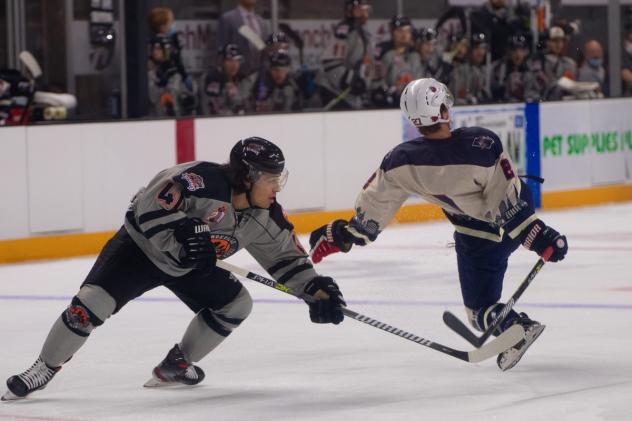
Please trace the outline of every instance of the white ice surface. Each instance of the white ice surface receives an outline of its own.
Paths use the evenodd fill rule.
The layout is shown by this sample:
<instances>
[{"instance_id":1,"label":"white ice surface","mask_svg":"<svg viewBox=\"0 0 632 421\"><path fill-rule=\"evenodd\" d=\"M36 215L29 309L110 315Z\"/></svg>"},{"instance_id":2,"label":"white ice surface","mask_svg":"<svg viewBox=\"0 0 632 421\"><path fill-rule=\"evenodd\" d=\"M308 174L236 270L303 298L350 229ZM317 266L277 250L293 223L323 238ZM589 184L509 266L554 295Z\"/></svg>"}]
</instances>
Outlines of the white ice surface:
<instances>
[{"instance_id":1,"label":"white ice surface","mask_svg":"<svg viewBox=\"0 0 632 421\"><path fill-rule=\"evenodd\" d=\"M152 390L141 387L154 367L182 334L193 314L162 287L131 303L94 332L86 344L45 389L20 402L0 403L0 420L276 420L582 420L632 420L632 204L628 204L540 214L544 220L568 236L571 251L562 263L546 265L515 307L547 325L545 332L513 370L502 373L493 360L471 365L349 319L339 326L310 324L305 305L284 294L245 279L244 283L256 301L250 318L200 364L208 376L200 387ZM338 280L351 309L461 350L471 347L442 324L441 314L445 308L462 315L454 249L446 246L453 231L448 223L390 226L373 245L331 257L317 268ZM0 379L27 369L36 358L50 326L61 313L91 267L95 257L0 266ZM503 300L511 294L538 258L522 248L512 256L506 278ZM244 251L230 259L231 263L265 274Z\"/></svg>"}]
</instances>

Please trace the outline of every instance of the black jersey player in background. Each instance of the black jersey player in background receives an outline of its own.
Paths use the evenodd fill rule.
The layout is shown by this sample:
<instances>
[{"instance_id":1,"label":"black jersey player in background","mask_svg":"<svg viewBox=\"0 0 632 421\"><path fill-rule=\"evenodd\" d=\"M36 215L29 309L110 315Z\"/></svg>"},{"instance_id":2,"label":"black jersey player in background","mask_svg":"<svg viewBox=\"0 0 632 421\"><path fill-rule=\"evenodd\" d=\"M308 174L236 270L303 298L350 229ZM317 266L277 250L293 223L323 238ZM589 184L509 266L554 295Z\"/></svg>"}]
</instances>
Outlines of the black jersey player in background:
<instances>
[{"instance_id":1,"label":"black jersey player in background","mask_svg":"<svg viewBox=\"0 0 632 421\"><path fill-rule=\"evenodd\" d=\"M54 324L35 363L26 371L7 379L8 390L2 400L22 399L35 390L42 389L85 342L93 330L122 308L129 301L158 286L166 286L196 314L181 340L153 370L152 377L144 386L151 387L174 384L195 385L204 379L204 371L194 364L220 344L251 312L252 300L248 292L232 274L215 266L216 258L223 259L244 248L279 282L289 287L294 294L308 301L310 318L315 323L341 323L343 316L340 306L345 304L341 293L333 279L316 273L276 198L288 178L283 153L278 147L265 139L253 137L238 142L231 151L229 163L222 165L200 161L180 164L159 173L133 199L126 216L124 225L104 247L75 297Z\"/></svg>"},{"instance_id":2,"label":"black jersey player in background","mask_svg":"<svg viewBox=\"0 0 632 421\"><path fill-rule=\"evenodd\" d=\"M420 132L422 137L398 145L385 156L380 166L370 178L357 198L355 205L355 214L350 221L337 220L314 231L310 238L313 263L318 263L323 257L339 251L348 252L354 244L363 246L373 241L392 219L399 208L412 193L441 207L455 229L454 235L461 291L469 321L478 330L485 330L504 306L499 301L509 256L521 245L541 255L550 247L554 250L549 261L555 262L563 259L568 249L566 238L547 225L535 215L532 193L525 183L516 176L514 166L496 133L480 127L463 128L450 131L449 109L452 105L452 97L445 85L430 78L411 81L402 93L400 104L403 113ZM498 356L498 365L503 371L512 368L546 327L523 314L512 310L500 327L501 332L516 322L525 328L525 339Z\"/></svg>"}]
</instances>

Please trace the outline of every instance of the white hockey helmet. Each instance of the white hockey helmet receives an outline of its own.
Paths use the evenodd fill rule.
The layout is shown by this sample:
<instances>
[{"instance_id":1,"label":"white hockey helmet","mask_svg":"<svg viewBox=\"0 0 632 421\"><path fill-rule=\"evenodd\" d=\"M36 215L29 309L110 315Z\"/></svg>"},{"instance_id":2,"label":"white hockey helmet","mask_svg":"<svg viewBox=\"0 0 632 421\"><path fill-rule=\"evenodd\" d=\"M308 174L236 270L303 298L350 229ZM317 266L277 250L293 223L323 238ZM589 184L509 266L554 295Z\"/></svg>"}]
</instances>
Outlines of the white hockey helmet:
<instances>
[{"instance_id":1,"label":"white hockey helmet","mask_svg":"<svg viewBox=\"0 0 632 421\"><path fill-rule=\"evenodd\" d=\"M407 85L402 93L400 100L400 107L402 112L415 127L424 127L433 125L439 123L448 123L450 119L441 119L441 106L443 105L449 110L453 103L453 96L445 85L432 78L423 78L412 81Z\"/></svg>"}]
</instances>

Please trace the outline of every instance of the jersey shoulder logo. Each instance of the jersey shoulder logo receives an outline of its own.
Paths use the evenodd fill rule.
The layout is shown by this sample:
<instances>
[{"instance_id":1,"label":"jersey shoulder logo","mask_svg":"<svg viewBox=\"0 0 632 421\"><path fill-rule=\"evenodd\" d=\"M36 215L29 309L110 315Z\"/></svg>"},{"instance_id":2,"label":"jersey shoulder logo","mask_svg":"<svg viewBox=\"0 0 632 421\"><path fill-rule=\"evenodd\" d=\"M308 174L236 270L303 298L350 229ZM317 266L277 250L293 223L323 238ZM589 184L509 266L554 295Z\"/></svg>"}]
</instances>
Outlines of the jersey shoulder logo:
<instances>
[{"instance_id":1,"label":"jersey shoulder logo","mask_svg":"<svg viewBox=\"0 0 632 421\"><path fill-rule=\"evenodd\" d=\"M479 148L483 150L487 150L491 149L491 148L494 143L494 139L488 136L476 136L473 141L472 146L475 147Z\"/></svg>"},{"instance_id":2,"label":"jersey shoulder logo","mask_svg":"<svg viewBox=\"0 0 632 421\"><path fill-rule=\"evenodd\" d=\"M204 179L199 175L195 173L191 172L186 172L181 174L180 178L187 183L187 190L192 192L201 189L205 188Z\"/></svg>"},{"instance_id":3,"label":"jersey shoulder logo","mask_svg":"<svg viewBox=\"0 0 632 421\"><path fill-rule=\"evenodd\" d=\"M211 234L211 242L215 249L216 255L218 259L223 259L228 257L232 255L238 251L239 245L237 239L231 236L226 235L222 234Z\"/></svg>"},{"instance_id":4,"label":"jersey shoulder logo","mask_svg":"<svg viewBox=\"0 0 632 421\"><path fill-rule=\"evenodd\" d=\"M225 206L222 206L210 213L205 219L208 223L218 223L224 218L226 214L226 210Z\"/></svg>"}]
</instances>

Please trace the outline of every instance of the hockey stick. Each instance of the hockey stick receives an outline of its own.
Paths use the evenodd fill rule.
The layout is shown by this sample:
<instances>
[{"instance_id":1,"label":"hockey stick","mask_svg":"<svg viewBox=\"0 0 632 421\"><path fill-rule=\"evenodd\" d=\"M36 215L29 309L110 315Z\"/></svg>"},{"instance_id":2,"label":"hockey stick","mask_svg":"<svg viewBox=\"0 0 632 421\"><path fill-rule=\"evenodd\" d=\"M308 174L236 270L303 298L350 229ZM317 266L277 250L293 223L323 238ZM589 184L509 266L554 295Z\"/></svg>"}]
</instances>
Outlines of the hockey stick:
<instances>
[{"instance_id":1,"label":"hockey stick","mask_svg":"<svg viewBox=\"0 0 632 421\"><path fill-rule=\"evenodd\" d=\"M428 347L443 353L467 362L476 363L492 357L508 349L524 338L524 330L520 325L515 325L505 331L498 337L484 346L470 351L464 351L456 350L379 321L370 317L360 314L343 306L342 311L344 315L371 326L424 346ZM224 261L218 260L217 267L228 271L286 293L295 296L288 287L273 280L238 267Z\"/></svg>"},{"instance_id":2,"label":"hockey stick","mask_svg":"<svg viewBox=\"0 0 632 421\"><path fill-rule=\"evenodd\" d=\"M247 25L243 25L238 28L238 32L248 40L258 51L262 51L265 47L265 43L258 34Z\"/></svg>"},{"instance_id":3,"label":"hockey stick","mask_svg":"<svg viewBox=\"0 0 632 421\"><path fill-rule=\"evenodd\" d=\"M323 111L327 111L334 107L336 105L347 97L347 96L351 91L351 86L349 86L341 92L338 96L334 98L328 103L323 107Z\"/></svg>"},{"instance_id":4,"label":"hockey stick","mask_svg":"<svg viewBox=\"0 0 632 421\"><path fill-rule=\"evenodd\" d=\"M499 313L484 333L479 338L459 319L452 313L448 311L443 312L443 320L446 325L473 345L479 349L505 319L517 301L539 272L543 266L549 259L553 252L553 248L550 247L546 249L541 257L505 305L501 312Z\"/></svg>"}]
</instances>

